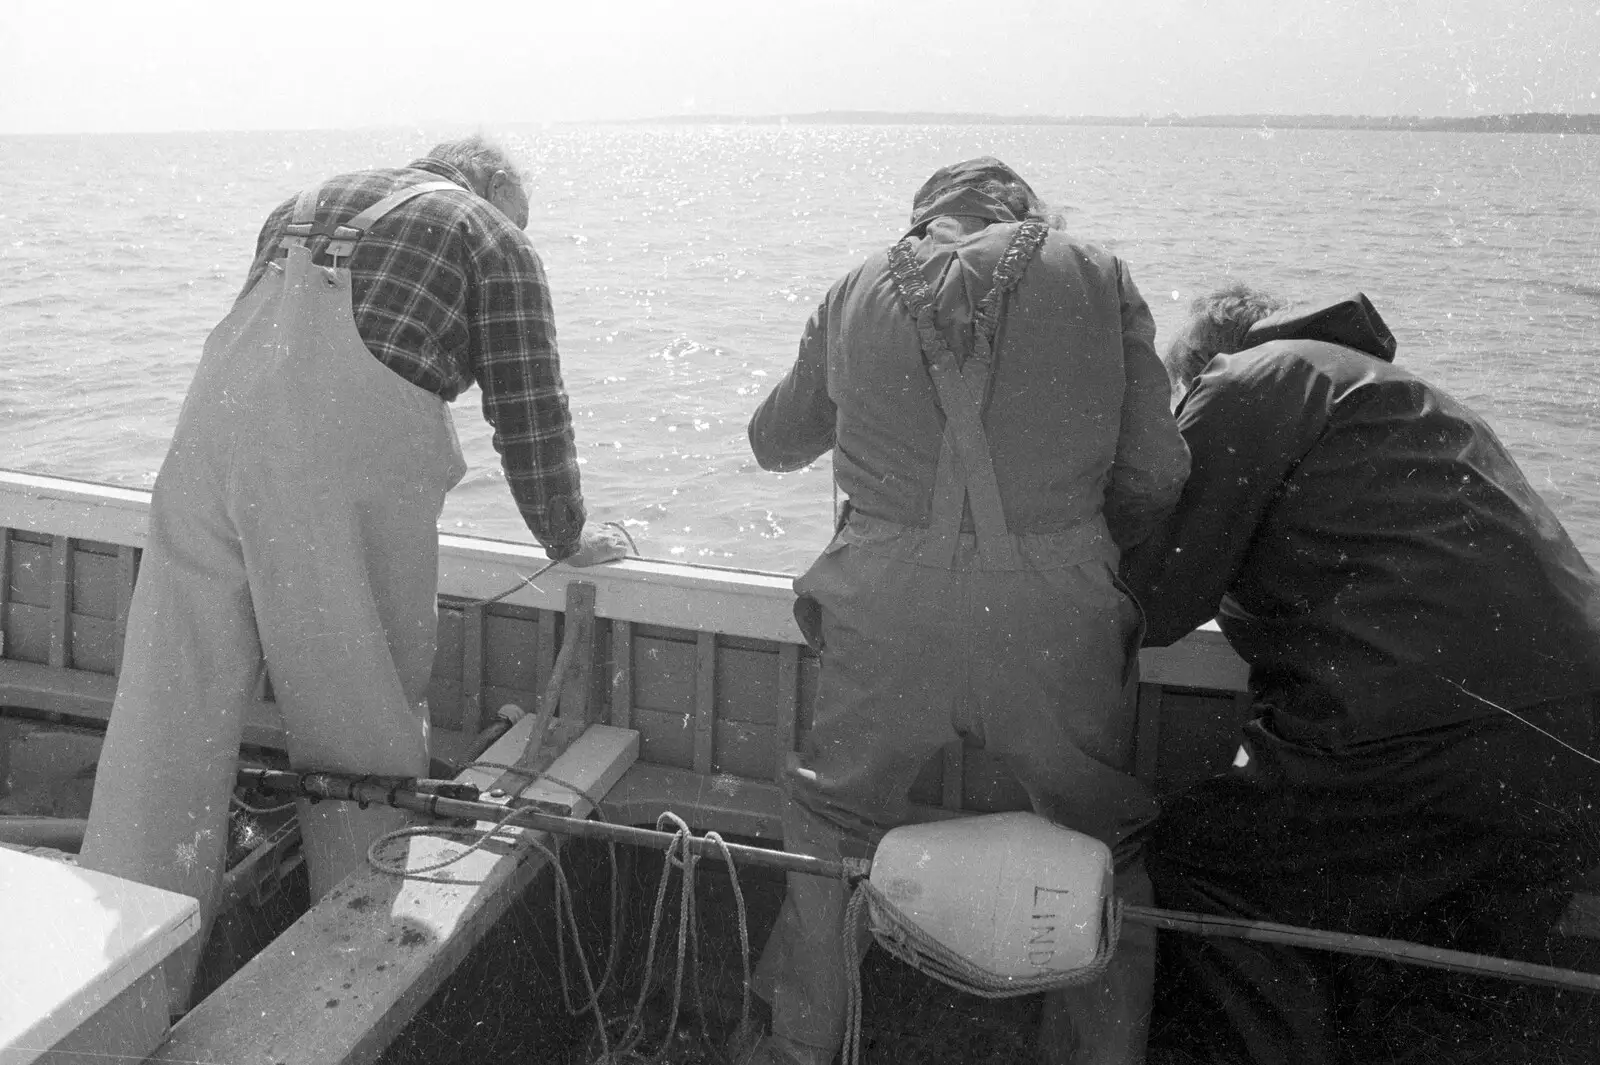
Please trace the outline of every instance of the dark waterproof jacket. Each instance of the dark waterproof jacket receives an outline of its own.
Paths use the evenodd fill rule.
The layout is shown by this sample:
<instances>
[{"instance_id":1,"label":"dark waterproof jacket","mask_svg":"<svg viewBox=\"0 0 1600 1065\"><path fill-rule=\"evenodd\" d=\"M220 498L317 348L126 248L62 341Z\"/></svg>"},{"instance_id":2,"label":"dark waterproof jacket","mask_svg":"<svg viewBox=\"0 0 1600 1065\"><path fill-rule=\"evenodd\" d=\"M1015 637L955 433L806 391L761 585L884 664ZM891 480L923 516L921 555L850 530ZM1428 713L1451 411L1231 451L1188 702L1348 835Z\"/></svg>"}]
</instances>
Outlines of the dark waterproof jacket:
<instances>
[{"instance_id":1,"label":"dark waterproof jacket","mask_svg":"<svg viewBox=\"0 0 1600 1065\"><path fill-rule=\"evenodd\" d=\"M1327 744L1394 735L1490 715L1600 688L1600 582L1486 423L1444 393L1391 364L1395 341L1364 296L1263 321L1251 330L1247 350L1213 359L1176 410L1192 455L1193 471L1175 512L1123 563L1123 572L1149 617L1147 645L1169 644L1215 614L1229 643L1251 666L1250 688L1285 734Z\"/></svg>"},{"instance_id":2,"label":"dark waterproof jacket","mask_svg":"<svg viewBox=\"0 0 1600 1065\"><path fill-rule=\"evenodd\" d=\"M1167 377L1153 351L1154 321L1121 260L1052 231L1006 301L984 423L1008 526L1012 534L1056 532L1085 525L1103 514L1116 544L1122 548L1143 538L1175 501L1187 468L1187 455L1169 414ZM857 512L904 526L927 526L945 421L911 320L896 292L886 253L878 253L836 283L806 326L795 366L754 414L748 430L753 452L764 469L799 469L833 447L836 482ZM936 319L958 359L972 353L975 313L1019 224L1009 213L973 198L937 220L913 243L922 274L936 300Z\"/></svg>"}]
</instances>

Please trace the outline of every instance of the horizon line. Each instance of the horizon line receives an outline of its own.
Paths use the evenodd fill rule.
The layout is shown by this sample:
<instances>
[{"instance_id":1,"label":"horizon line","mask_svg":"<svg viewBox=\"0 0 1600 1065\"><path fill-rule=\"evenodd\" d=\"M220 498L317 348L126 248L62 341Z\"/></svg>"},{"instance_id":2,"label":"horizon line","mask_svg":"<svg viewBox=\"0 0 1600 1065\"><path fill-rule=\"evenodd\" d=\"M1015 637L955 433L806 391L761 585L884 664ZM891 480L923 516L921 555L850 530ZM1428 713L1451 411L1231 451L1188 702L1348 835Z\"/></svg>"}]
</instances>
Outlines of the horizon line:
<instances>
[{"instance_id":1,"label":"horizon line","mask_svg":"<svg viewBox=\"0 0 1600 1065\"><path fill-rule=\"evenodd\" d=\"M909 110L840 109L832 110L746 114L727 112L697 112L610 118L536 119L490 122L436 116L419 120L342 126L203 128L0 131L0 137L132 136L184 134L276 133L399 130L443 126L469 126L514 129L591 125L706 124L821 124L831 121L857 124L984 125L1231 126L1272 122L1353 124L1370 123L1382 128L1395 124L1403 128L1436 124L1453 126L1540 122L1584 125L1600 133L1600 112L1524 111L1466 115L1384 114L1317 112L1244 112L1188 114L1177 112L1130 115L1061 115L1020 113Z\"/></svg>"}]
</instances>

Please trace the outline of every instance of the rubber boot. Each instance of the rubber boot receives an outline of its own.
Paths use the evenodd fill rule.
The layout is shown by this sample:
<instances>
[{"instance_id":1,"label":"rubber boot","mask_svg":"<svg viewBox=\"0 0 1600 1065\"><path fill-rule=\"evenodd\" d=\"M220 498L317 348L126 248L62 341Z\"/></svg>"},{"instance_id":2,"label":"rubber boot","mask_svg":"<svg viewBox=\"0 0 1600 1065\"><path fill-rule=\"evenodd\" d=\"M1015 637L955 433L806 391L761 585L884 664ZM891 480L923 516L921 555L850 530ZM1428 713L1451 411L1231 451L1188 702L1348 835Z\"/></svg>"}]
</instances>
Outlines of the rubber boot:
<instances>
[{"instance_id":1,"label":"rubber boot","mask_svg":"<svg viewBox=\"0 0 1600 1065\"><path fill-rule=\"evenodd\" d=\"M1144 1061L1153 994L1156 934L1152 926L1124 922L1113 959L1103 977L1092 983L1051 992L1044 995L1036 1057L1037 1065L1139 1065ZM1124 903L1149 906L1154 902L1151 883L1141 863L1116 876L1113 889Z\"/></svg>"}]
</instances>

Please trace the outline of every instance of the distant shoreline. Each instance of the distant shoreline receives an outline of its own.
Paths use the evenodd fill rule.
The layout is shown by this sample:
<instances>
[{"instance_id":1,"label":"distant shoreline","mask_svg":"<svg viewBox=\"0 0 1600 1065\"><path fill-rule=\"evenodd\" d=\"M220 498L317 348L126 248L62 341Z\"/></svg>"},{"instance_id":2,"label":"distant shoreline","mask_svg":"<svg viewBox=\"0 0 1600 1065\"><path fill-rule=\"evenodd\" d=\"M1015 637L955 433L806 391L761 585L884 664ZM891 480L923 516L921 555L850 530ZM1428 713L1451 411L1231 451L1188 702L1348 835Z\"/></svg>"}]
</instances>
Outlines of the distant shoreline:
<instances>
[{"instance_id":1,"label":"distant shoreline","mask_svg":"<svg viewBox=\"0 0 1600 1065\"><path fill-rule=\"evenodd\" d=\"M1156 116L1044 116L974 113L857 111L827 111L796 114L751 115L694 114L562 124L648 125L698 124L759 125L777 124L980 125L1249 128L1254 129L1332 129L1437 132L1575 134L1600 134L1600 114L1523 113L1459 117L1246 114L1242 115Z\"/></svg>"}]
</instances>

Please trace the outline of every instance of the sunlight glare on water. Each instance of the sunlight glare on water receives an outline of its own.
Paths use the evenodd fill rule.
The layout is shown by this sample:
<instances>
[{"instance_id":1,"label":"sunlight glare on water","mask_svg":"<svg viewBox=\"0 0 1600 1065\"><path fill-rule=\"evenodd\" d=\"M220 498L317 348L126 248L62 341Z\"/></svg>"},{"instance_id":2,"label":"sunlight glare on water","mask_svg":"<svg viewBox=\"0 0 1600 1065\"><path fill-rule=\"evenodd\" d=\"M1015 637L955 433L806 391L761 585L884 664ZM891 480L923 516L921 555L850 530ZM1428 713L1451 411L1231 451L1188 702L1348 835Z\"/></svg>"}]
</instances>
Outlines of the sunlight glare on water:
<instances>
[{"instance_id":1,"label":"sunlight glare on water","mask_svg":"<svg viewBox=\"0 0 1600 1065\"><path fill-rule=\"evenodd\" d=\"M806 319L834 279L902 233L912 192L937 165L993 153L1016 167L1045 198L1066 208L1069 230L1126 258L1166 337L1195 293L1235 277L1303 299L1366 291L1400 338L1400 361L1487 415L1591 560L1600 558L1600 381L1590 368L1600 327L1600 137L1284 130L1267 140L1250 130L997 126L567 126L508 133L502 140L529 165L533 238L550 276L566 381L592 518L625 521L647 556L784 571L802 569L826 541L833 514L829 459L785 476L759 470L744 436L749 415L787 369ZM0 173L0 353L0 466L144 487L154 479L205 336L238 291L266 212L309 182L355 168L400 165L456 130L186 134L0 138L8 164ZM474 389L453 406L471 471L446 504L444 531L529 540L506 490Z\"/></svg>"}]
</instances>

